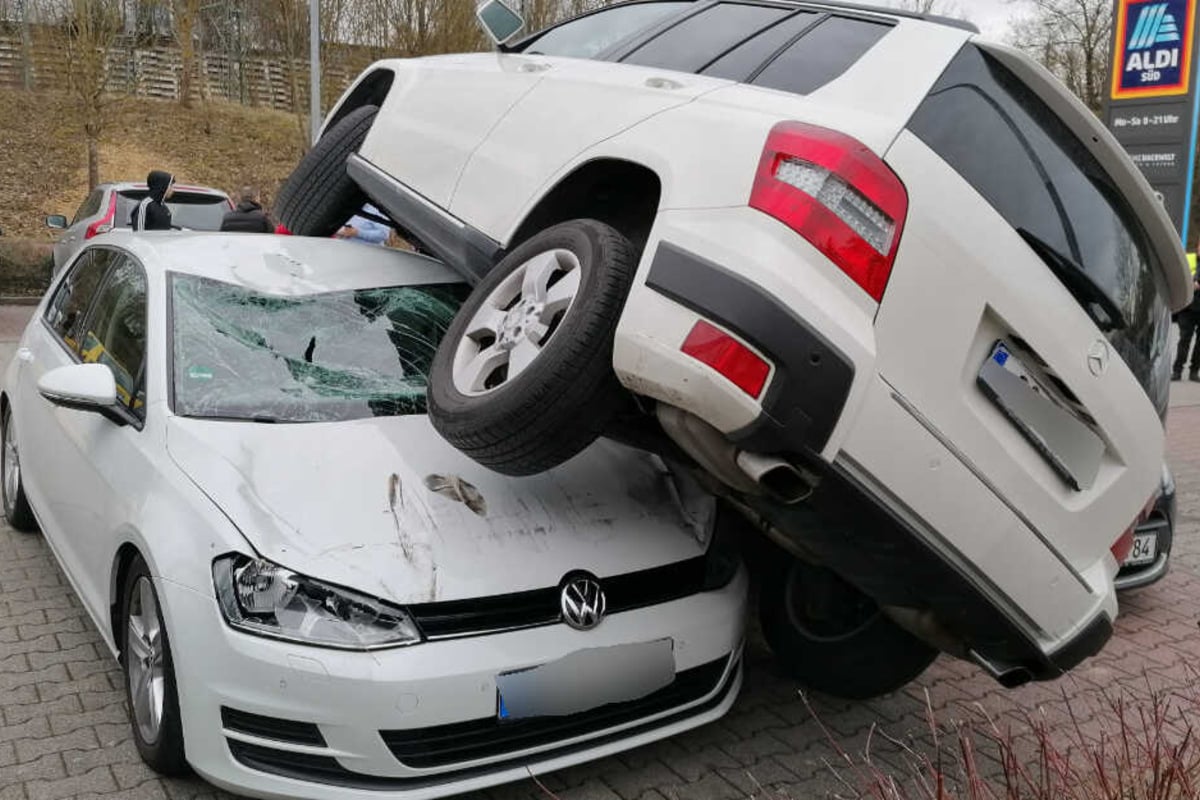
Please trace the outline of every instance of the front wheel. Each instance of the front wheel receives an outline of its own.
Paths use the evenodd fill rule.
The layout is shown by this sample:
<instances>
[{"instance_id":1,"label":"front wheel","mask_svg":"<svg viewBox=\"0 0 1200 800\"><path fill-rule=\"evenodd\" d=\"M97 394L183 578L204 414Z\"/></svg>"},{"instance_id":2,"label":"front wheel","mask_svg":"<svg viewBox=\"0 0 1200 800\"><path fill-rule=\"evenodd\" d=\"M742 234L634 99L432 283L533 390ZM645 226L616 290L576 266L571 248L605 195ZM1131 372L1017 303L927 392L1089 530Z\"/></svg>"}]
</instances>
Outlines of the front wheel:
<instances>
[{"instance_id":1,"label":"front wheel","mask_svg":"<svg viewBox=\"0 0 1200 800\"><path fill-rule=\"evenodd\" d=\"M280 221L294 235L325 237L331 236L367 203L367 196L349 176L346 167L347 159L361 147L378 113L378 106L368 105L353 110L329 128L304 156L280 189L275 209Z\"/></svg>"},{"instance_id":2,"label":"front wheel","mask_svg":"<svg viewBox=\"0 0 1200 800\"><path fill-rule=\"evenodd\" d=\"M2 458L0 460L0 495L2 495L4 514L7 522L15 529L22 532L32 532L37 530L37 523L25 493L21 474L20 459L11 408L5 408L2 417Z\"/></svg>"},{"instance_id":3,"label":"front wheel","mask_svg":"<svg viewBox=\"0 0 1200 800\"><path fill-rule=\"evenodd\" d=\"M130 720L136 747L148 766L163 775L176 776L188 773L171 648L156 592L146 564L139 556L129 569L124 582L121 603L121 665L123 669Z\"/></svg>"},{"instance_id":4,"label":"front wheel","mask_svg":"<svg viewBox=\"0 0 1200 800\"><path fill-rule=\"evenodd\" d=\"M536 235L513 250L474 289L447 330L431 366L428 393L429 417L446 441L482 465L508 475L529 475L549 469L576 455L602 433L622 407L626 396L612 368L613 336L636 269L637 252L622 234L600 221L581 219L557 225Z\"/></svg>"},{"instance_id":5,"label":"front wheel","mask_svg":"<svg viewBox=\"0 0 1200 800\"><path fill-rule=\"evenodd\" d=\"M795 559L768 569L761 579L760 618L765 638L782 666L796 679L811 688L843 699L868 699L897 690L921 674L937 656L937 651L894 623L879 608L875 602L828 569Z\"/></svg>"}]
</instances>

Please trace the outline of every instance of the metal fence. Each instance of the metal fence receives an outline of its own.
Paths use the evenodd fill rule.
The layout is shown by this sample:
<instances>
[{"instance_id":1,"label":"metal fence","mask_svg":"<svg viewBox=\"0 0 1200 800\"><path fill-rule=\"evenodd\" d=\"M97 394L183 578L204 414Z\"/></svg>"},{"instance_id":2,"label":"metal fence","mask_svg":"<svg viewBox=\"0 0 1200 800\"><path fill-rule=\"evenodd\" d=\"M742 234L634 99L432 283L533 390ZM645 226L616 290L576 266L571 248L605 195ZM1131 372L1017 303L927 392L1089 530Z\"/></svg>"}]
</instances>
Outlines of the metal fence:
<instances>
[{"instance_id":1,"label":"metal fence","mask_svg":"<svg viewBox=\"0 0 1200 800\"><path fill-rule=\"evenodd\" d=\"M193 99L199 99L206 92L207 96L255 106L293 111L306 109L308 102L308 60L291 60L267 53L254 53L239 57L210 53L197 53L197 74L192 83ZM182 62L178 48L164 46L142 47L116 45L107 51L108 88L110 92L168 100L179 100ZM27 67L32 89L66 89L67 73L61 52L37 41L26 47L19 36L0 36L0 87L21 88L25 86ZM326 108L375 56L365 48L340 47L322 58L322 92Z\"/></svg>"}]
</instances>

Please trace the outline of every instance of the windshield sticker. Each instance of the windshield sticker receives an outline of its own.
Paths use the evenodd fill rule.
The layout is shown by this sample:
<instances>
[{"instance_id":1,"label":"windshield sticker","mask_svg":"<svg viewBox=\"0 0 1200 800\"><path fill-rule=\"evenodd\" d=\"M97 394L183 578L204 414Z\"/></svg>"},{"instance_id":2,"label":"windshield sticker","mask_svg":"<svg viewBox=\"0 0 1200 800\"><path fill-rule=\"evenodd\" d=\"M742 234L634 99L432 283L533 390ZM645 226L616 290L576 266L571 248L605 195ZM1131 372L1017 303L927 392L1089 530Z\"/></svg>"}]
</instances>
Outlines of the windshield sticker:
<instances>
[{"instance_id":1,"label":"windshield sticker","mask_svg":"<svg viewBox=\"0 0 1200 800\"><path fill-rule=\"evenodd\" d=\"M194 380L211 380L214 375L213 370L207 367L194 365L189 367L187 373L188 377Z\"/></svg>"}]
</instances>

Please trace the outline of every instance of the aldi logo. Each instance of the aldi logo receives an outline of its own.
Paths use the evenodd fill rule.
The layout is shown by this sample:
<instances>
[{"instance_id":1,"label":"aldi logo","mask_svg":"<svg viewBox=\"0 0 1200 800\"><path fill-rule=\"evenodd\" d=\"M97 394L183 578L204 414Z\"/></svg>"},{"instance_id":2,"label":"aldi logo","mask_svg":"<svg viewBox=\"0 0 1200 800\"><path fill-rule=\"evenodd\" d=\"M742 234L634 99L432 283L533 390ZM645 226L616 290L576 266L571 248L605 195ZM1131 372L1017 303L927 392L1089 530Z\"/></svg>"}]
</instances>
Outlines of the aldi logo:
<instances>
[{"instance_id":1,"label":"aldi logo","mask_svg":"<svg viewBox=\"0 0 1200 800\"><path fill-rule=\"evenodd\" d=\"M1122 99L1162 97L1187 94L1190 86L1196 0L1117 0L1116 40L1119 45L1114 55L1112 99Z\"/></svg>"}]
</instances>

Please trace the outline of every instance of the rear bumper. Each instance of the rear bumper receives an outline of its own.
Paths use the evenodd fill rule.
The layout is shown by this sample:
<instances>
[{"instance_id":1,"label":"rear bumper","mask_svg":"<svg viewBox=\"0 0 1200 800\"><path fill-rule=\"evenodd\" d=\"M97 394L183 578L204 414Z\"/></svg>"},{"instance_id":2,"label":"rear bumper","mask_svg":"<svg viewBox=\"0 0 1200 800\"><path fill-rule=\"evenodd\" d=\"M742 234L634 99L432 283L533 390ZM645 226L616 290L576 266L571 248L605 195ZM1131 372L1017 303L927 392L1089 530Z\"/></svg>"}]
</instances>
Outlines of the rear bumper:
<instances>
[{"instance_id":1,"label":"rear bumper","mask_svg":"<svg viewBox=\"0 0 1200 800\"><path fill-rule=\"evenodd\" d=\"M1123 591L1145 587L1160 581L1169 571L1170 557L1173 545L1174 523L1176 519L1176 487L1169 468L1164 466L1162 491L1149 517L1135 529L1135 535L1153 532L1157 535L1157 556L1152 563L1140 566L1122 567L1115 580L1117 591Z\"/></svg>"},{"instance_id":2,"label":"rear bumper","mask_svg":"<svg viewBox=\"0 0 1200 800\"><path fill-rule=\"evenodd\" d=\"M1005 684L1057 677L1100 649L1111 635L1117 607L1113 578L1117 564L1103 547L1092 563L1072 565L1021 509L1007 500L980 466L973 463L878 374L872 312L862 292L845 286L793 235L779 236L773 220L751 211L726 209L701 212L664 212L651 239L617 335L614 364L626 387L698 415L747 450L790 454L821 475L821 484L808 504L788 507L753 500L756 511L817 561L832 568L884 605L928 611L963 648L958 654L972 659ZM679 347L697 318L718 324L773 361L774 369L761 399L750 398L710 369L682 354Z\"/></svg>"}]
</instances>

